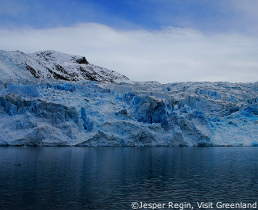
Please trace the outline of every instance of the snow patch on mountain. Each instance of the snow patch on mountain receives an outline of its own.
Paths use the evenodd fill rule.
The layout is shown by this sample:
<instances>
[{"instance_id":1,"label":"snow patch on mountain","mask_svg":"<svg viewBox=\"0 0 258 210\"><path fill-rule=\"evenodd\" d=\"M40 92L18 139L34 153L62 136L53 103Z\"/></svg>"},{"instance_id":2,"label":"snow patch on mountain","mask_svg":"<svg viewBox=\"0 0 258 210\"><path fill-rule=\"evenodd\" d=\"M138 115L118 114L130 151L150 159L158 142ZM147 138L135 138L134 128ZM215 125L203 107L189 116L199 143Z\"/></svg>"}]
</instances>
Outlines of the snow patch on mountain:
<instances>
[{"instance_id":1,"label":"snow patch on mountain","mask_svg":"<svg viewBox=\"0 0 258 210\"><path fill-rule=\"evenodd\" d=\"M103 82L130 82L130 80L125 76L118 73L89 63L85 57L81 56L76 56L54 51L46 51L38 52L31 54L26 54L20 51L10 52L0 51L0 58L1 78L11 80L32 80L32 76L38 79L50 79L70 81L78 81L85 80Z\"/></svg>"}]
</instances>

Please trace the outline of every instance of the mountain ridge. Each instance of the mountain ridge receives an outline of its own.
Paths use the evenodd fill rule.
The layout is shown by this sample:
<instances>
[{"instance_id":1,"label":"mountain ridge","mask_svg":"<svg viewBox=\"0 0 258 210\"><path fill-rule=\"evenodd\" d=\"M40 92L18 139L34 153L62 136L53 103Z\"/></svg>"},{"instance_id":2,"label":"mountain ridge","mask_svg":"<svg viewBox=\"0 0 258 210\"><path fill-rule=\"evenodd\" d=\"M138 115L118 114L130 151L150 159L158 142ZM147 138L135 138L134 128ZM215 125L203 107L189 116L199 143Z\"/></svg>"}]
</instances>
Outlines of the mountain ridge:
<instances>
[{"instance_id":1,"label":"mountain ridge","mask_svg":"<svg viewBox=\"0 0 258 210\"><path fill-rule=\"evenodd\" d=\"M41 51L29 54L26 54L20 51L0 51L0 68L3 72L4 66L5 68L5 73L9 71L6 69L13 70L9 76L2 74L0 77L14 80L15 79L26 79L31 80L31 78L28 74L28 71L34 77L38 79L49 79L71 81L80 81L85 80L103 82L129 82L130 80L125 76L118 73L114 71L91 64L87 61L86 57L82 56L71 55L51 50L47 50L45 51Z\"/></svg>"}]
</instances>

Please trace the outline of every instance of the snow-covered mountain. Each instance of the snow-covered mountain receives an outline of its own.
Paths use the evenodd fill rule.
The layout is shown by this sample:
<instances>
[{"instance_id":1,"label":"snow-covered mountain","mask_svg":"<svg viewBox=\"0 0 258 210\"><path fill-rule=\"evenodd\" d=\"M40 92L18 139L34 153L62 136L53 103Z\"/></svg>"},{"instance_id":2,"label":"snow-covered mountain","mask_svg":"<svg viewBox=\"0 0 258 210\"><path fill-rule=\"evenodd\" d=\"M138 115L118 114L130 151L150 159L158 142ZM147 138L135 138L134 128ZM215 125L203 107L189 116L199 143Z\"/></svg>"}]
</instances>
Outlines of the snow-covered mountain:
<instances>
[{"instance_id":1,"label":"snow-covered mountain","mask_svg":"<svg viewBox=\"0 0 258 210\"><path fill-rule=\"evenodd\" d=\"M46 51L38 52L31 54L26 54L22 52L18 51L12 52L0 51L0 69L1 67L0 75L2 79L15 80L32 80L32 76L39 79L52 79L70 81L77 81L86 80L104 82L125 82L130 80L127 77L110 70L91 64L87 61L85 57L81 56L76 56L54 51Z\"/></svg>"},{"instance_id":2,"label":"snow-covered mountain","mask_svg":"<svg viewBox=\"0 0 258 210\"><path fill-rule=\"evenodd\" d=\"M62 146L66 145L73 146L258 146L258 83L228 83L222 82L182 83L160 84L156 82L133 82L120 74L89 64L85 58L80 56L72 56L57 52L49 51L27 55L20 52L8 52L0 51L0 145L41 146ZM94 72L87 70L88 75L84 76L79 68L89 69L93 68Z\"/></svg>"}]
</instances>

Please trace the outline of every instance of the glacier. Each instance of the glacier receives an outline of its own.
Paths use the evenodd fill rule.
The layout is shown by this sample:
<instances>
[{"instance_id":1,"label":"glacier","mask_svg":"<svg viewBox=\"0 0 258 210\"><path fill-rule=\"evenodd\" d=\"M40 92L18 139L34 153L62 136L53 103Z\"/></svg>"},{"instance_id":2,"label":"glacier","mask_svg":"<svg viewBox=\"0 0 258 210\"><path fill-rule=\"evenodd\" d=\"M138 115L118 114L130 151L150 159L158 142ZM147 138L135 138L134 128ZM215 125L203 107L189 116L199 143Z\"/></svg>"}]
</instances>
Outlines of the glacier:
<instances>
[{"instance_id":1,"label":"glacier","mask_svg":"<svg viewBox=\"0 0 258 210\"><path fill-rule=\"evenodd\" d=\"M0 146L7 146L258 146L258 83L198 82L189 82L162 84L155 82L135 82L130 80L125 76L118 73L89 63L85 57L70 55L54 51L46 51L28 54L19 51L13 52L0 51Z\"/></svg>"}]
</instances>

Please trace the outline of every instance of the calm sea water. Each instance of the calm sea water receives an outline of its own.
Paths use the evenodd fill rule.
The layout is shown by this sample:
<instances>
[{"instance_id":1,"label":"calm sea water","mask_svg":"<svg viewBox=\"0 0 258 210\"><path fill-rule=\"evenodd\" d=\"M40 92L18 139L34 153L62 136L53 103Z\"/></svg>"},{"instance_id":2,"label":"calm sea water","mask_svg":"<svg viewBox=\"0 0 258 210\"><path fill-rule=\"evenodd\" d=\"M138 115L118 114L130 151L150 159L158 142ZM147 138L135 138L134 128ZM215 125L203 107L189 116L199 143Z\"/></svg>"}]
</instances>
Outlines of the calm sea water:
<instances>
[{"instance_id":1,"label":"calm sea water","mask_svg":"<svg viewBox=\"0 0 258 210\"><path fill-rule=\"evenodd\" d=\"M105 209L131 209L132 202L160 203L175 202L190 202L196 209L195 202L258 202L258 148L164 148L160 147L136 148L72 148L68 147L56 148L37 148L3 147L0 150L0 209Z\"/></svg>"}]
</instances>

